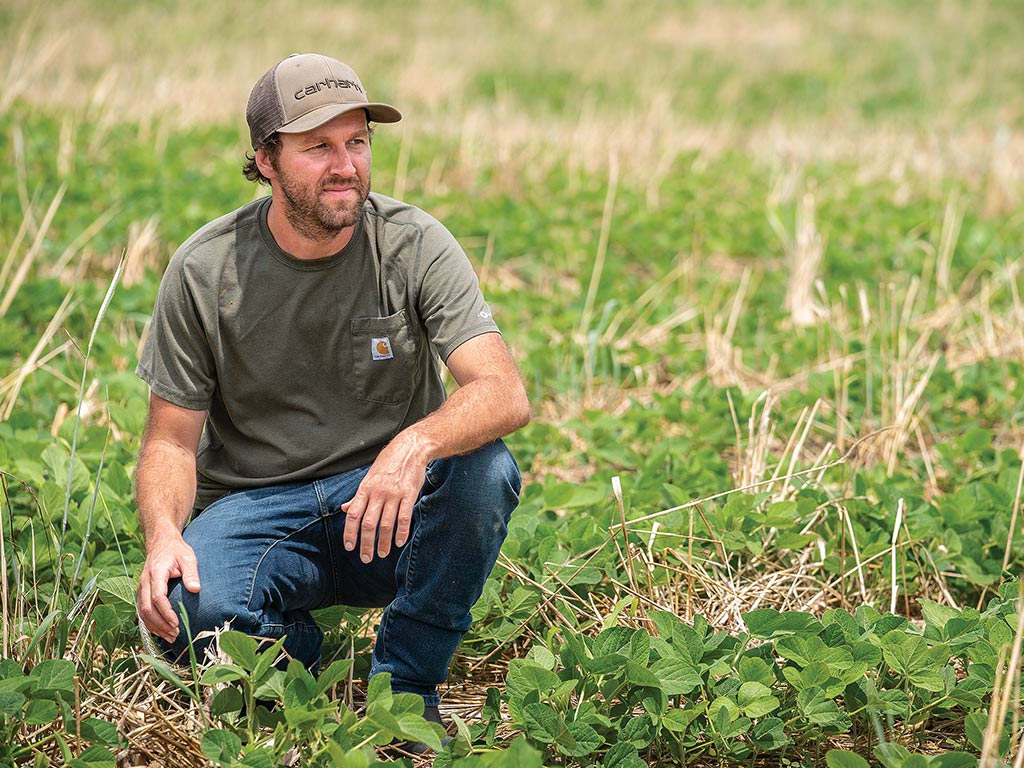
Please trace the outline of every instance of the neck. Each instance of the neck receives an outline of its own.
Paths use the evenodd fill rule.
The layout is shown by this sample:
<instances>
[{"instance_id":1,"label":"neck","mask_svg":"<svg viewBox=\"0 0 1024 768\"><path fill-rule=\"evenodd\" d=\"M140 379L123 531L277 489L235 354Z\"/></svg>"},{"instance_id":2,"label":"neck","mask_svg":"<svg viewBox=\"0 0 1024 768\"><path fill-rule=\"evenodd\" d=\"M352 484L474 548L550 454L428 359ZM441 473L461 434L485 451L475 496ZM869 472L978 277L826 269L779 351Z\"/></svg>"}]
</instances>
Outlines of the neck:
<instances>
[{"instance_id":1,"label":"neck","mask_svg":"<svg viewBox=\"0 0 1024 768\"><path fill-rule=\"evenodd\" d=\"M356 226L345 227L332 236L322 238L311 238L298 231L288 220L280 204L276 200L272 200L267 217L267 224L277 245L288 254L298 259L311 260L329 257L341 251L350 241Z\"/></svg>"}]
</instances>

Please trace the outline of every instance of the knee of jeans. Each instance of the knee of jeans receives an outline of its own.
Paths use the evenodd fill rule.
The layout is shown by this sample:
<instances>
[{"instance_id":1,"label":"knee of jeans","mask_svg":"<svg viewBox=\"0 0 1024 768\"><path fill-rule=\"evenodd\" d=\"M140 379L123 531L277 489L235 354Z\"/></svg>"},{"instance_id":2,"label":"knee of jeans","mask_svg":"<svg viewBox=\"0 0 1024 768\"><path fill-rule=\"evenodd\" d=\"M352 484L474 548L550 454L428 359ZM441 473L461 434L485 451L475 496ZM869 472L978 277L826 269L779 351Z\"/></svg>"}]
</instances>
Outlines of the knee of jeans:
<instances>
[{"instance_id":1,"label":"knee of jeans","mask_svg":"<svg viewBox=\"0 0 1024 768\"><path fill-rule=\"evenodd\" d=\"M468 454L452 457L437 463L433 473L428 473L428 477L435 485L442 496L448 499L444 506L449 517L461 509L467 513L469 526L473 520L481 524L491 516L494 524L505 525L517 503L522 481L518 466L503 442L498 440Z\"/></svg>"},{"instance_id":2,"label":"knee of jeans","mask_svg":"<svg viewBox=\"0 0 1024 768\"><path fill-rule=\"evenodd\" d=\"M168 598L172 607L179 617L179 641L185 637L185 632L194 639L200 633L224 628L225 624L230 624L231 629L249 633L256 629L257 623L253 614L246 605L229 595L219 594L215 590L206 587L195 593L185 590L179 578L169 583Z\"/></svg>"}]
</instances>

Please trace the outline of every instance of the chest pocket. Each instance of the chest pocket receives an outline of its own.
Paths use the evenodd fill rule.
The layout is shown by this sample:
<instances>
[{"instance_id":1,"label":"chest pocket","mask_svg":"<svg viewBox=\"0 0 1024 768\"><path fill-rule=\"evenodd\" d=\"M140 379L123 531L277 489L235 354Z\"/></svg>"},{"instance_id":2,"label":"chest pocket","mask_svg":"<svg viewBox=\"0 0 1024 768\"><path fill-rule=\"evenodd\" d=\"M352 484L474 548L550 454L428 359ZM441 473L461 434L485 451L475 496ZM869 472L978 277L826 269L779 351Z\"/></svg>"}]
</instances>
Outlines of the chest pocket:
<instances>
[{"instance_id":1,"label":"chest pocket","mask_svg":"<svg viewBox=\"0 0 1024 768\"><path fill-rule=\"evenodd\" d=\"M362 400L385 404L396 404L406 402L411 398L418 379L417 373L418 343L417 334L410 328L406 312L402 311L386 317L353 318L350 322L352 345L354 384L357 397Z\"/></svg>"}]
</instances>

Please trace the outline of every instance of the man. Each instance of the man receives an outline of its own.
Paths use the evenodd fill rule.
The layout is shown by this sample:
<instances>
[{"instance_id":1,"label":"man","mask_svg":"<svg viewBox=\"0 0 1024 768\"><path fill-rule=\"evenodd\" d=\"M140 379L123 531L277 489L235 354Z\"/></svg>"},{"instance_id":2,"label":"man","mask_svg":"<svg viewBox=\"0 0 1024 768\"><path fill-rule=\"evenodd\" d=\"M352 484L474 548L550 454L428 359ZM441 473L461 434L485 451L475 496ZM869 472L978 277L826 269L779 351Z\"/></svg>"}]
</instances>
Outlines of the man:
<instances>
[{"instance_id":1,"label":"man","mask_svg":"<svg viewBox=\"0 0 1024 768\"><path fill-rule=\"evenodd\" d=\"M501 546L521 483L515 463L499 438L528 423L529 408L523 385L463 251L443 226L422 211L370 191L370 121L387 124L402 119L396 108L369 101L354 70L334 59L306 53L282 60L261 78L250 95L246 114L254 152L245 170L247 177L270 184L271 194L206 225L179 247L164 276L137 372L151 387L149 414L136 474L137 503L146 541L146 559L138 587L138 613L172 658L189 648L178 604L186 611L192 635L224 625L271 641L286 635L285 651L315 670L323 636L308 612L330 604L384 607L370 673L390 672L393 690L422 695L429 719L437 720L438 688ZM448 399L439 376L438 356L460 386Z\"/></svg>"}]
</instances>

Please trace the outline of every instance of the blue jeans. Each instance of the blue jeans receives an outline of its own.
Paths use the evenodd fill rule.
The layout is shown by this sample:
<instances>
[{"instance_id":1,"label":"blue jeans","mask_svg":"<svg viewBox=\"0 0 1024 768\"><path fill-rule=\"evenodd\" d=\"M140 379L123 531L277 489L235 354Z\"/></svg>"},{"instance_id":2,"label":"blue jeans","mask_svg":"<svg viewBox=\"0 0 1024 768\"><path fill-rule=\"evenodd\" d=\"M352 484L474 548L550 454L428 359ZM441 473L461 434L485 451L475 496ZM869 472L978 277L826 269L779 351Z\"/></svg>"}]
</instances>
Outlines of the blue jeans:
<instances>
[{"instance_id":1,"label":"blue jeans","mask_svg":"<svg viewBox=\"0 0 1024 768\"><path fill-rule=\"evenodd\" d=\"M196 595L184 589L179 578L169 581L169 598L176 611L184 606L192 635L230 623L232 629L272 641L285 635L284 650L310 668L318 667L323 636L309 611L334 604L385 608L378 630L370 674L390 672L393 691L420 694L428 705L438 704L437 685L445 680L450 660L471 622L470 611L497 559L521 485L520 473L512 457L500 439L469 454L431 461L414 511L410 538L405 545L364 565L357 550L348 553L342 545L346 518L339 507L353 497L369 466L323 479L230 493L205 509L185 528L184 539L195 550L202 588ZM184 628L172 645L161 643L169 658L180 658L188 651Z\"/></svg>"}]
</instances>

